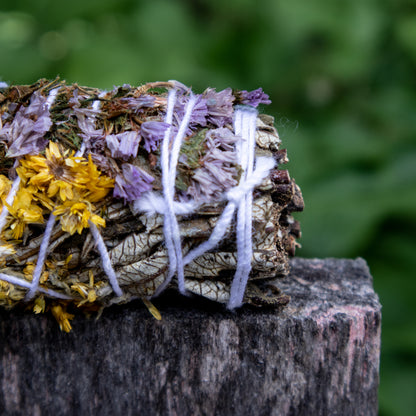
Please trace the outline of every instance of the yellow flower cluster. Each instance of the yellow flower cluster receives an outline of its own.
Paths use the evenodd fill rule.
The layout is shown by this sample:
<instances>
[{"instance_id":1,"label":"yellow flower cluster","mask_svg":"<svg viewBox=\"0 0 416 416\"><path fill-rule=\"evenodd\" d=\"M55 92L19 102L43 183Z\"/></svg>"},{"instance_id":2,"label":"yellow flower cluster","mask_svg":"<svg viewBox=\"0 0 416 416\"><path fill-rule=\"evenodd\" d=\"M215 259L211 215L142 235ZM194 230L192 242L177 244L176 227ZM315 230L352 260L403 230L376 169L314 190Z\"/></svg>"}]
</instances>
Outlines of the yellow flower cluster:
<instances>
[{"instance_id":1,"label":"yellow flower cluster","mask_svg":"<svg viewBox=\"0 0 416 416\"><path fill-rule=\"evenodd\" d=\"M44 223L43 215L51 212L60 218L62 229L72 235L76 232L81 233L83 229L89 227L89 221L98 226L105 226L105 220L94 213L95 209L94 203L103 199L114 186L114 180L107 176L101 174L89 155L88 159L81 157L76 157L68 152L61 152L57 143L51 142L45 151L45 155L27 155L20 161L20 165L16 170L21 180L20 188L17 193L12 206L6 205L13 219L5 233L6 238L19 239L23 234L26 225L30 223ZM4 183L0 180L0 197L3 189L7 189L10 184Z\"/></svg>"},{"instance_id":2,"label":"yellow flower cluster","mask_svg":"<svg viewBox=\"0 0 416 416\"><path fill-rule=\"evenodd\" d=\"M20 188L17 193L12 206L11 206L6 203L9 213L14 218L10 226L10 230L6 231L5 235L7 239L11 239L18 240L22 235L27 224L34 223L40 224L44 222L43 213L43 209L34 202L32 193L28 189Z\"/></svg>"}]
</instances>

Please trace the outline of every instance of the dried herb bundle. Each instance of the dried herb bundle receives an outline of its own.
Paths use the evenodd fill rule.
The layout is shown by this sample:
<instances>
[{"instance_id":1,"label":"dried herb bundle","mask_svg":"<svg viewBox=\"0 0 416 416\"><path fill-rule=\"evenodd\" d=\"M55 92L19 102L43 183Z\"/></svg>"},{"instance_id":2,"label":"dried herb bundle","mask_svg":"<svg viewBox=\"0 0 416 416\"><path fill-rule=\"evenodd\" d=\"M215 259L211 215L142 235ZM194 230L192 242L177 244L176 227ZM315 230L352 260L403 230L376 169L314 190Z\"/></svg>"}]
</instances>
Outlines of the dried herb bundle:
<instances>
[{"instance_id":1,"label":"dried herb bundle","mask_svg":"<svg viewBox=\"0 0 416 416\"><path fill-rule=\"evenodd\" d=\"M25 301L38 313L50 308L64 330L70 330L66 305L73 304L89 310L135 298L142 298L153 313L158 315L148 299L158 292L168 275L169 257L165 242L164 217L161 213L147 213L137 201L143 201L149 193L162 192L161 144L167 130L173 135L177 134L192 92L179 82L154 82L134 88L127 84L107 92L58 81L41 80L30 86L16 85L0 89L0 194L2 206L0 253L0 304L8 308ZM250 92L207 89L204 93L193 97L195 102L180 150L175 180L175 204L183 206L194 204L191 212L177 214L183 255L209 238L227 204L226 193L237 186L243 172L235 151L242 139L233 131L233 116L237 105L256 107L270 102L261 89ZM243 301L256 305L288 303L288 298L268 281L288 273L288 255L294 254L301 228L290 214L303 209L303 200L299 189L287 171L275 168L253 191L252 230L252 256L250 277ZM234 221L227 229L220 243L185 266L185 290L226 304L230 296L230 285L238 265ZM287 163L286 151L279 149L280 141L270 116L258 115L255 155L273 157L278 165ZM121 293L116 291L103 264L97 233L101 236ZM166 123L167 92L174 88L177 92L171 123ZM45 234L51 235L45 244ZM33 279L40 281L34 286Z\"/></svg>"}]
</instances>

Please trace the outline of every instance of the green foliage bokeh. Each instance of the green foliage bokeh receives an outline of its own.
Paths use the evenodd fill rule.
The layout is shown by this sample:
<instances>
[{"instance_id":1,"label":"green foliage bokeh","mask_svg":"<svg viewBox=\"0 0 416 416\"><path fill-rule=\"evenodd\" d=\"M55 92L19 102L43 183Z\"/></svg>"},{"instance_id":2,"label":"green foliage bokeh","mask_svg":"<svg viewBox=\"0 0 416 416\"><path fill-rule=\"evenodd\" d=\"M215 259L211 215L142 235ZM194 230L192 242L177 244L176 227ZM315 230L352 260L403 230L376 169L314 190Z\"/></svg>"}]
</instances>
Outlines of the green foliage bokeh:
<instances>
[{"instance_id":1,"label":"green foliage bokeh","mask_svg":"<svg viewBox=\"0 0 416 416\"><path fill-rule=\"evenodd\" d=\"M380 415L416 415L416 310L414 303L416 256L416 77L416 3L410 0L229 0L151 0L74 0L67 2L44 0L0 0L0 77L8 83L31 83L42 77L53 78L58 75L70 82L109 89L124 83L138 84L148 81L177 79L200 92L207 87L253 89L262 86L274 103L264 110L276 117L276 125L290 157L289 171L302 188L306 205L305 212L299 215L303 231L299 256L364 257L369 263L383 306L383 331L380 400Z\"/></svg>"}]
</instances>

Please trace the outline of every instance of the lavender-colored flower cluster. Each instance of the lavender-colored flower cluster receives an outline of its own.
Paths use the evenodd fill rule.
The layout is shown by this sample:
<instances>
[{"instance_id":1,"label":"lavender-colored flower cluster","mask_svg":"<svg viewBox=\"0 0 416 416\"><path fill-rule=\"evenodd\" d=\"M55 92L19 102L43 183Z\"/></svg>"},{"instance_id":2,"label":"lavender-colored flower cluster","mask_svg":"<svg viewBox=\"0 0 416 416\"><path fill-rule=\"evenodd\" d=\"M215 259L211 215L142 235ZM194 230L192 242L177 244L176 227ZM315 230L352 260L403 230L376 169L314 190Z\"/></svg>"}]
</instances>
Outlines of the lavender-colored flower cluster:
<instances>
[{"instance_id":1,"label":"lavender-colored flower cluster","mask_svg":"<svg viewBox=\"0 0 416 416\"><path fill-rule=\"evenodd\" d=\"M132 131L128 131L117 134L106 136L106 143L111 152L112 157L116 158L120 158L126 160L131 157L136 157L137 155L140 139L138 132Z\"/></svg>"},{"instance_id":2,"label":"lavender-colored flower cluster","mask_svg":"<svg viewBox=\"0 0 416 416\"><path fill-rule=\"evenodd\" d=\"M202 94L206 102L208 112L208 116L207 118L210 123L218 127L223 127L224 125L232 123L233 111L233 102L235 99L232 93L231 87L217 93L214 89L209 88Z\"/></svg>"},{"instance_id":3,"label":"lavender-colored flower cluster","mask_svg":"<svg viewBox=\"0 0 416 416\"><path fill-rule=\"evenodd\" d=\"M241 91L241 103L245 105L249 105L253 107L257 108L259 104L265 104L267 105L271 103L271 100L270 100L268 95L263 92L262 88L257 89L250 92L246 91L245 90Z\"/></svg>"},{"instance_id":4,"label":"lavender-colored flower cluster","mask_svg":"<svg viewBox=\"0 0 416 416\"><path fill-rule=\"evenodd\" d=\"M186 133L188 137L201 128L209 128L205 138L203 156L199 156L200 167L194 171L186 195L198 201L213 199L219 199L224 192L237 184L238 174L238 163L236 155L235 144L238 139L226 126L232 124L235 102L256 107L261 104L269 104L270 100L261 88L250 92L246 91L239 92L234 96L230 87L219 92L209 87L203 94L197 95L195 103ZM121 198L128 202L139 198L142 193L152 188L153 176L127 161L137 157L141 145L148 153L156 152L159 148L166 131L171 126L152 114L152 118L139 122L140 130L130 127L118 133L106 134L105 128L97 128L96 122L100 112L99 106L83 108L81 100L89 98L76 89L69 103L71 109L69 113L76 116L80 130L79 136L83 139L83 147L92 154L93 159L106 173L115 178L114 197ZM116 87L112 92L106 94L106 99L112 95L116 103L121 104L123 109L133 116L138 117L150 110L155 109L163 103L163 99L147 93L137 96L122 96L123 90ZM192 93L188 87L176 82L177 98L173 113L171 134L175 135L184 116L187 103ZM130 86L126 85L122 87L128 92Z\"/></svg>"},{"instance_id":5,"label":"lavender-colored flower cluster","mask_svg":"<svg viewBox=\"0 0 416 416\"><path fill-rule=\"evenodd\" d=\"M122 172L115 177L115 185L113 195L116 198L123 198L127 202L133 201L139 198L143 193L152 189L151 183L155 180L152 176L142 169L129 163L124 163L122 166Z\"/></svg>"},{"instance_id":6,"label":"lavender-colored flower cluster","mask_svg":"<svg viewBox=\"0 0 416 416\"><path fill-rule=\"evenodd\" d=\"M191 118L188 125L187 134L188 135L192 134L193 130L198 127L205 127L207 123L208 107L207 109L206 100L199 94L192 112ZM184 116L185 112L185 108L187 103L189 99L189 95L183 95L178 97L174 110L174 127L173 131L175 132L180 123Z\"/></svg>"},{"instance_id":7,"label":"lavender-colored flower cluster","mask_svg":"<svg viewBox=\"0 0 416 416\"><path fill-rule=\"evenodd\" d=\"M157 150L159 146L160 141L163 139L165 132L169 126L169 124L164 122L152 121L142 122L141 129L141 136L144 140L144 147L148 152Z\"/></svg>"},{"instance_id":8,"label":"lavender-colored flower cluster","mask_svg":"<svg viewBox=\"0 0 416 416\"><path fill-rule=\"evenodd\" d=\"M46 98L36 91L32 96L30 103L27 107L21 106L17 112L12 122L5 125L0 131L0 141L7 144L8 149L7 154L8 157L17 157L29 154L37 154L43 151L49 140L44 137L52 125L49 110L46 104Z\"/></svg>"},{"instance_id":9,"label":"lavender-colored flower cluster","mask_svg":"<svg viewBox=\"0 0 416 416\"><path fill-rule=\"evenodd\" d=\"M78 126L81 131L80 136L83 140L87 148L91 147L94 141L101 140L104 138L104 133L102 129L96 129L96 118L100 113L99 107L93 108L82 108L81 105L80 98L86 99L86 97L80 96L78 90L74 89L73 95L70 99L68 103L72 110L72 114L75 114L78 122Z\"/></svg>"},{"instance_id":10,"label":"lavender-colored flower cluster","mask_svg":"<svg viewBox=\"0 0 416 416\"><path fill-rule=\"evenodd\" d=\"M73 93L73 96L69 99L68 103L71 109L73 114L77 117L78 121L83 120L90 118L95 119L96 116L100 114L100 110L98 108L90 107L82 107L81 99L87 99L87 96L80 95L78 90L76 88Z\"/></svg>"},{"instance_id":11,"label":"lavender-colored flower cluster","mask_svg":"<svg viewBox=\"0 0 416 416\"><path fill-rule=\"evenodd\" d=\"M197 100L189 124L187 135L191 134L196 127L205 127L209 123L217 127L222 127L227 124L232 123L233 111L233 102L235 98L232 93L231 87L217 93L214 89L208 88L203 94L197 96ZM189 99L188 90L183 88L181 90L183 95L178 98L174 111L174 117L175 125L178 126L184 115L186 103Z\"/></svg>"},{"instance_id":12,"label":"lavender-colored flower cluster","mask_svg":"<svg viewBox=\"0 0 416 416\"><path fill-rule=\"evenodd\" d=\"M224 192L232 187L237 185L237 179L238 173L236 165L238 161L235 145L239 138L226 128L218 128L207 132L206 137L207 152L201 160L201 167L197 169L192 177L192 185L187 189L187 194L195 199L196 201L201 202L220 198Z\"/></svg>"}]
</instances>

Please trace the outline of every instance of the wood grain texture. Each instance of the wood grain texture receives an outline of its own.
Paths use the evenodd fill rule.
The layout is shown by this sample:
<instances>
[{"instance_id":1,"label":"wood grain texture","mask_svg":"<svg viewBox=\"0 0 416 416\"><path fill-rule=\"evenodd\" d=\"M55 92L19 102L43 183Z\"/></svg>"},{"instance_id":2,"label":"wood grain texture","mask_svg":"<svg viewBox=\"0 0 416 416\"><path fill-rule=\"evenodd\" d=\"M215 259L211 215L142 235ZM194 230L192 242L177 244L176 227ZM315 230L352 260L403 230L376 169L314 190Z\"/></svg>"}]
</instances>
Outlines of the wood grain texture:
<instances>
[{"instance_id":1,"label":"wood grain texture","mask_svg":"<svg viewBox=\"0 0 416 416\"><path fill-rule=\"evenodd\" d=\"M372 280L365 260L319 259L297 259L291 261L292 273L278 284L292 298L289 306L281 310L245 308L232 312L205 300L184 298L170 293L155 301L164 318L157 322L139 302L107 309L98 321L78 315L73 322L71 334L62 333L50 315L36 316L24 311L0 311L0 410L2 415L138 415L376 415L379 367L381 311L378 299L372 288Z\"/></svg>"}]
</instances>

